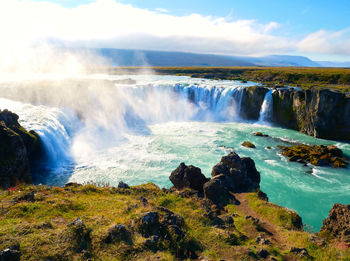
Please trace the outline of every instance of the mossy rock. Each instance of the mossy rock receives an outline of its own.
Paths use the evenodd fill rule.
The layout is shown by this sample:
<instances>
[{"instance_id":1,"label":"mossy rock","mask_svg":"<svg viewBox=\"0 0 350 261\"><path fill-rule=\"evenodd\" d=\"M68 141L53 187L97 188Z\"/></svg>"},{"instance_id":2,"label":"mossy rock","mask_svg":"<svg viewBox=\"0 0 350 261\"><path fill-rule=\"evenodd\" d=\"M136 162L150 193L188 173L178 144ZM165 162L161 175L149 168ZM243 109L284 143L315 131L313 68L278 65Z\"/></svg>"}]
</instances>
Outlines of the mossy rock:
<instances>
[{"instance_id":1,"label":"mossy rock","mask_svg":"<svg viewBox=\"0 0 350 261\"><path fill-rule=\"evenodd\" d=\"M252 143L249 141L244 141L241 145L245 147L252 148L256 148L256 146Z\"/></svg>"}]
</instances>

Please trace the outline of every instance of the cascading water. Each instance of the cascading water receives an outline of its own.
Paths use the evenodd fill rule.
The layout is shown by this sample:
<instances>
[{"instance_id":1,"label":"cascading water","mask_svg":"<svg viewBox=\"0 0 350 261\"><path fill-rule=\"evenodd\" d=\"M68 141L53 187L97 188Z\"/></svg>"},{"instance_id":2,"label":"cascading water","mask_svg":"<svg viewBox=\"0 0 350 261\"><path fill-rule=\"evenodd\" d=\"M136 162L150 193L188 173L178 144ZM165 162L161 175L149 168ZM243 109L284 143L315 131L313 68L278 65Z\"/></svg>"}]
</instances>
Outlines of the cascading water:
<instances>
[{"instance_id":1,"label":"cascading water","mask_svg":"<svg viewBox=\"0 0 350 261\"><path fill-rule=\"evenodd\" d=\"M273 90L269 90L265 95L263 103L261 107L260 113L259 116L259 122L263 124L269 123L271 121L273 114L273 98L272 93L273 95Z\"/></svg>"},{"instance_id":2,"label":"cascading water","mask_svg":"<svg viewBox=\"0 0 350 261\"><path fill-rule=\"evenodd\" d=\"M288 161L279 154L276 145L288 145L288 140L313 144L335 144L331 141L319 140L294 131L267 126L272 114L272 90L266 93L258 120L264 124L258 125L241 122L238 116L241 108L243 88L257 83L242 84L238 82L195 79L187 77L161 76L113 76L100 75L70 80L36 81L0 83L0 103L0 108L11 110L19 115L21 123L25 128L36 130L43 141L49 158L38 167L39 175L38 182L54 185L62 185L69 181L82 183L88 181L105 182L115 186L121 180L133 185L149 182L153 182L162 187L170 187L169 174L182 162L200 167L203 173L209 177L213 166L220 161L221 157L234 149L239 155L253 158L257 168L261 174L261 189L266 192L272 202L294 209L302 216L304 222L313 226L315 230L319 229L322 220L326 215L334 202L348 203L350 199L350 180L349 169L325 169L321 167L307 167ZM336 143L346 155L350 157L350 145L345 143ZM256 145L256 149L249 149L239 145L245 140L250 140ZM274 139L251 136L251 132L260 131L270 135ZM117 81L131 77L135 79L138 84L123 84ZM309 210L317 197L318 205ZM267 145L273 149L266 150Z\"/></svg>"},{"instance_id":3,"label":"cascading water","mask_svg":"<svg viewBox=\"0 0 350 261\"><path fill-rule=\"evenodd\" d=\"M34 164L36 174L34 178L44 183L47 176L41 174L45 173L46 175L50 174L53 176L55 181L60 180L61 175L71 171L74 161L70 152L73 134L77 129L79 121L73 113L68 110L64 110L56 108L52 108L45 106L34 106L30 104L17 102L2 98L0 98L0 110L8 109L20 115L19 122L25 128L29 130L35 130L39 135L42 141L44 152L45 150L45 158L42 159Z\"/></svg>"}]
</instances>

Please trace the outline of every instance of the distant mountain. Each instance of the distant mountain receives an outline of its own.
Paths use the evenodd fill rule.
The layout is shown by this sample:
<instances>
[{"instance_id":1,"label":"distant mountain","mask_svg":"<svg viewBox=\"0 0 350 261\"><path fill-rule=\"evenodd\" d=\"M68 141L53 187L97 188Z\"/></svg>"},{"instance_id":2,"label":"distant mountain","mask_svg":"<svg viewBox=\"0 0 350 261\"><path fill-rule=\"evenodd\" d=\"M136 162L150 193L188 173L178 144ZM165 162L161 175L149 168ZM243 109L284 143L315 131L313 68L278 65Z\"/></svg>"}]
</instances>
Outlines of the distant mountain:
<instances>
[{"instance_id":1,"label":"distant mountain","mask_svg":"<svg viewBox=\"0 0 350 261\"><path fill-rule=\"evenodd\" d=\"M316 67L320 67L320 64L309 59L309 58L302 56L282 55L271 55L267 56L252 58L248 58L247 61L249 61L257 65L264 66L287 66Z\"/></svg>"},{"instance_id":2,"label":"distant mountain","mask_svg":"<svg viewBox=\"0 0 350 261\"><path fill-rule=\"evenodd\" d=\"M326 67L350 67L350 62L337 62L321 61L317 61L321 66Z\"/></svg>"},{"instance_id":3,"label":"distant mountain","mask_svg":"<svg viewBox=\"0 0 350 261\"><path fill-rule=\"evenodd\" d=\"M179 52L152 51L142 50L129 50L107 48L95 49L95 51L106 58L113 66L158 66L162 67L167 66L242 66L285 66L308 67L350 67L350 62L339 63L337 62L329 62L325 61L317 62L303 56L281 55L272 55L260 57L245 57L224 55L202 54Z\"/></svg>"},{"instance_id":4,"label":"distant mountain","mask_svg":"<svg viewBox=\"0 0 350 261\"><path fill-rule=\"evenodd\" d=\"M103 56L110 60L113 65L122 66L143 66L147 65L152 66L254 66L255 64L249 62L242 59L231 56L216 55L206 54L199 54L179 52L148 51L140 50L131 50L109 49L99 49L99 53Z\"/></svg>"}]
</instances>

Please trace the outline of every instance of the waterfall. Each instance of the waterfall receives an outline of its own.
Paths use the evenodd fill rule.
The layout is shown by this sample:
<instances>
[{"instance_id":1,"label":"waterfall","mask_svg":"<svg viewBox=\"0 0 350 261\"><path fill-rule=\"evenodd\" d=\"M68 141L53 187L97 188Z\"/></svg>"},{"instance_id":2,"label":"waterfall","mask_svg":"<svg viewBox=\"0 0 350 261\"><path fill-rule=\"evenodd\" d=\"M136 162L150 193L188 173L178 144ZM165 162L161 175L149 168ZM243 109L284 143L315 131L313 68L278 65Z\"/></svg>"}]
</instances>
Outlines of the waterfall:
<instances>
[{"instance_id":1,"label":"waterfall","mask_svg":"<svg viewBox=\"0 0 350 261\"><path fill-rule=\"evenodd\" d=\"M36 131L40 136L45 154L44 158L34 164L35 172L39 172L44 173L53 171L58 174L66 172L68 167L72 165L74 161L70 152L70 148L72 143L72 138L79 125L79 121L75 115L70 110L64 109L52 108L42 105L38 106L14 101L2 98L0 98L0 109L7 109L19 115L19 122L25 129Z\"/></svg>"},{"instance_id":2,"label":"waterfall","mask_svg":"<svg viewBox=\"0 0 350 261\"><path fill-rule=\"evenodd\" d=\"M136 136L145 137L152 135L150 128L151 125L169 122L188 122L195 121L228 122L239 121L239 114L244 86L237 84L228 83L216 87L215 82L185 79L188 82L141 82L137 84L117 84L109 80L86 80L74 79L74 80L34 82L29 84L14 83L9 85L0 86L0 91L5 98L0 98L0 109L8 109L18 114L22 126L29 130L35 130L40 136L47 156L45 160L37 164L40 181L44 181L47 175L53 184L62 184L69 176L69 172L75 172L77 168L84 168L101 157L101 155L127 142Z\"/></svg>"},{"instance_id":3,"label":"waterfall","mask_svg":"<svg viewBox=\"0 0 350 261\"><path fill-rule=\"evenodd\" d=\"M271 121L273 114L273 95L272 97L273 90L269 90L265 95L263 103L261 107L260 113L259 116L259 122L264 123L268 123Z\"/></svg>"}]
</instances>

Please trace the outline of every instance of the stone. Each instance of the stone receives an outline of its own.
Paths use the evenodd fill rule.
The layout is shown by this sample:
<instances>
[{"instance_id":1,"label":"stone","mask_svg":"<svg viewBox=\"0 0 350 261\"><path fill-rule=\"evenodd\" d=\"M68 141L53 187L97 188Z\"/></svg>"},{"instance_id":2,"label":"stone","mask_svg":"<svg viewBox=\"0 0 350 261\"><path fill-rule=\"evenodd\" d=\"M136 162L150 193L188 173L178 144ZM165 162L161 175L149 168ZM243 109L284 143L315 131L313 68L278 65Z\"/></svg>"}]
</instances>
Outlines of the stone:
<instances>
[{"instance_id":1,"label":"stone","mask_svg":"<svg viewBox=\"0 0 350 261\"><path fill-rule=\"evenodd\" d=\"M269 252L265 249L262 249L258 251L257 254L259 256L262 258L264 258L264 259L268 257L269 256Z\"/></svg>"},{"instance_id":2,"label":"stone","mask_svg":"<svg viewBox=\"0 0 350 261\"><path fill-rule=\"evenodd\" d=\"M270 240L269 240L265 238L261 235L259 235L256 240L256 243L260 245L271 245L271 244Z\"/></svg>"},{"instance_id":3,"label":"stone","mask_svg":"<svg viewBox=\"0 0 350 261\"><path fill-rule=\"evenodd\" d=\"M341 93L327 89L301 90L284 89L273 92L273 122L278 125L299 131L308 135L320 138L338 140L350 140L350 121L348 120L350 117L350 97L344 93Z\"/></svg>"},{"instance_id":4,"label":"stone","mask_svg":"<svg viewBox=\"0 0 350 261\"><path fill-rule=\"evenodd\" d=\"M257 195L259 199L266 201L268 201L268 197L266 193L265 193L259 189L257 191Z\"/></svg>"},{"instance_id":5,"label":"stone","mask_svg":"<svg viewBox=\"0 0 350 261\"><path fill-rule=\"evenodd\" d=\"M0 111L0 187L5 188L14 186L19 182L31 183L32 177L30 170L30 160L34 159L39 152L40 148L40 140L38 134L33 131L26 131L18 122L18 115L7 110Z\"/></svg>"},{"instance_id":6,"label":"stone","mask_svg":"<svg viewBox=\"0 0 350 261\"><path fill-rule=\"evenodd\" d=\"M72 187L77 187L82 185L75 182L69 182L64 185L65 188Z\"/></svg>"},{"instance_id":7,"label":"stone","mask_svg":"<svg viewBox=\"0 0 350 261\"><path fill-rule=\"evenodd\" d=\"M214 204L221 205L225 205L229 203L236 203L237 201L235 197L230 193L231 181L227 179L225 175L221 174L216 176L209 181L205 183L203 188L205 197L211 200Z\"/></svg>"},{"instance_id":8,"label":"stone","mask_svg":"<svg viewBox=\"0 0 350 261\"><path fill-rule=\"evenodd\" d=\"M283 155L289 158L289 161L295 161L299 163L305 164L306 162L316 166L326 166L337 167L335 168L341 167L345 168L348 164L348 160L344 157L336 155L343 155L343 152L335 146L311 145L300 144L298 145L294 145L289 147L283 146L278 146L278 148L282 150L282 155Z\"/></svg>"},{"instance_id":9,"label":"stone","mask_svg":"<svg viewBox=\"0 0 350 261\"><path fill-rule=\"evenodd\" d=\"M108 229L107 234L104 240L104 242L108 244L108 243L119 242L123 241L129 244L131 244L132 243L131 234L127 229L125 225L121 224L117 224Z\"/></svg>"},{"instance_id":10,"label":"stone","mask_svg":"<svg viewBox=\"0 0 350 261\"><path fill-rule=\"evenodd\" d=\"M148 212L142 215L138 223L138 230L141 234L141 235L145 237L149 237L153 235L155 235L159 236L161 228L161 225L159 221L159 214L160 213L152 211L154 212Z\"/></svg>"},{"instance_id":11,"label":"stone","mask_svg":"<svg viewBox=\"0 0 350 261\"><path fill-rule=\"evenodd\" d=\"M295 254L301 257L305 257L309 256L309 254L307 250L308 249L302 248L292 247L290 251L290 252Z\"/></svg>"},{"instance_id":12,"label":"stone","mask_svg":"<svg viewBox=\"0 0 350 261\"><path fill-rule=\"evenodd\" d=\"M84 250L88 250L90 248L91 244L91 229L87 228L85 224L81 218L78 218L74 220L67 224L67 228L68 228L65 232L62 239L66 242L70 242L70 244L69 248L70 248L74 251L80 253Z\"/></svg>"},{"instance_id":13,"label":"stone","mask_svg":"<svg viewBox=\"0 0 350 261\"><path fill-rule=\"evenodd\" d=\"M253 87L244 88L242 92L241 104L240 113L240 117L244 119L253 120L258 120L259 118L261 107L263 103L265 96L265 95L269 90L270 89L264 87L258 86L251 86Z\"/></svg>"},{"instance_id":14,"label":"stone","mask_svg":"<svg viewBox=\"0 0 350 261\"><path fill-rule=\"evenodd\" d=\"M1 250L0 251L0 261L20 261L20 258L21 254L20 249L18 244L11 246L8 248Z\"/></svg>"},{"instance_id":15,"label":"stone","mask_svg":"<svg viewBox=\"0 0 350 261\"><path fill-rule=\"evenodd\" d=\"M252 148L256 148L256 146L252 143L249 141L244 141L241 145L245 147Z\"/></svg>"},{"instance_id":16,"label":"stone","mask_svg":"<svg viewBox=\"0 0 350 261\"><path fill-rule=\"evenodd\" d=\"M253 133L253 136L264 137L269 137L269 135L264 134L261 132L257 132Z\"/></svg>"},{"instance_id":17,"label":"stone","mask_svg":"<svg viewBox=\"0 0 350 261\"><path fill-rule=\"evenodd\" d=\"M324 220L320 232L325 232L329 233L340 241L350 245L350 204L346 205L335 203L329 213L329 217Z\"/></svg>"},{"instance_id":18,"label":"stone","mask_svg":"<svg viewBox=\"0 0 350 261\"><path fill-rule=\"evenodd\" d=\"M160 239L159 236L154 235L146 239L145 244L146 247L151 248L156 248Z\"/></svg>"},{"instance_id":19,"label":"stone","mask_svg":"<svg viewBox=\"0 0 350 261\"><path fill-rule=\"evenodd\" d=\"M31 192L29 193L28 193L24 195L17 198L16 201L23 201L34 202L35 200L35 192Z\"/></svg>"},{"instance_id":20,"label":"stone","mask_svg":"<svg viewBox=\"0 0 350 261\"><path fill-rule=\"evenodd\" d=\"M209 199L215 204L224 205L228 203L238 203L232 193L249 192L258 191L260 180L260 173L256 170L254 161L250 158L240 158L235 152L231 152L229 155L222 157L220 162L213 167L212 172L213 178L204 184L204 196Z\"/></svg>"},{"instance_id":21,"label":"stone","mask_svg":"<svg viewBox=\"0 0 350 261\"><path fill-rule=\"evenodd\" d=\"M201 169L197 167L190 165L188 166L183 163L181 163L171 174L169 178L171 182L172 182L176 189L181 190L184 188L189 188L202 192L204 183L208 181L208 179L201 173Z\"/></svg>"},{"instance_id":22,"label":"stone","mask_svg":"<svg viewBox=\"0 0 350 261\"><path fill-rule=\"evenodd\" d=\"M118 185L118 188L127 189L131 188L130 187L130 186L122 181L120 181Z\"/></svg>"}]
</instances>

